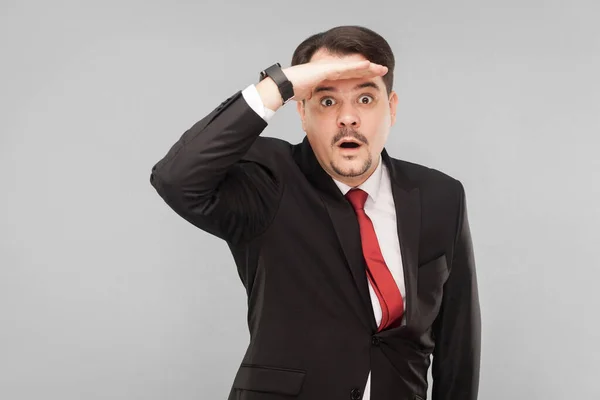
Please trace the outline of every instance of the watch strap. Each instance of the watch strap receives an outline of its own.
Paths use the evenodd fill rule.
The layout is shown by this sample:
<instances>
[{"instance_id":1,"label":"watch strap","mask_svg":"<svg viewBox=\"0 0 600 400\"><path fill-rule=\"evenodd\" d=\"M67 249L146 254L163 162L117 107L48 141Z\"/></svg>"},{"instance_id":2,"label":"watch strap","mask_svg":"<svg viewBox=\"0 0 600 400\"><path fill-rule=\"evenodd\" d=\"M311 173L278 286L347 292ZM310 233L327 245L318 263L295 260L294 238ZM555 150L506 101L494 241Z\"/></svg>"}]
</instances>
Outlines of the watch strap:
<instances>
[{"instance_id":1,"label":"watch strap","mask_svg":"<svg viewBox=\"0 0 600 400\"><path fill-rule=\"evenodd\" d=\"M267 76L271 78L276 84L278 88L284 104L285 104L294 98L294 92L292 83L290 82L282 71L280 63L275 63L260 73L260 81L264 80Z\"/></svg>"}]
</instances>

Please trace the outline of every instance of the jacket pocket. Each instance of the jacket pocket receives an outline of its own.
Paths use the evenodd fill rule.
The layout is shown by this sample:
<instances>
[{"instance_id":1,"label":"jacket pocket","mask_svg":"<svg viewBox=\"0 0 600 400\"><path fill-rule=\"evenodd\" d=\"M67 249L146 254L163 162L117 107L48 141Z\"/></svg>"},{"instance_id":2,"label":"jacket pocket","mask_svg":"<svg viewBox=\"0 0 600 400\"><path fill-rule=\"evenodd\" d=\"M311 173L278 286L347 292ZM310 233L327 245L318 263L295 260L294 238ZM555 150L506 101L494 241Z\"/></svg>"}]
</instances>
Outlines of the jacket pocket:
<instances>
[{"instance_id":1,"label":"jacket pocket","mask_svg":"<svg viewBox=\"0 0 600 400\"><path fill-rule=\"evenodd\" d=\"M419 264L419 270L423 268L424 269L438 269L442 268L441 264L442 265L447 268L446 258L446 254L445 253L440 256L439 256L434 259L427 261L423 263Z\"/></svg>"},{"instance_id":2,"label":"jacket pocket","mask_svg":"<svg viewBox=\"0 0 600 400\"><path fill-rule=\"evenodd\" d=\"M445 253L435 259L422 264L418 266L417 274L419 285L424 284L424 286L431 286L432 283L445 283L445 282L449 275L449 272Z\"/></svg>"},{"instance_id":3,"label":"jacket pocket","mask_svg":"<svg viewBox=\"0 0 600 400\"><path fill-rule=\"evenodd\" d=\"M239 369L234 380L233 388L237 389L266 392L288 395L299 395L305 378L306 371L301 370L249 364L242 364Z\"/></svg>"}]
</instances>

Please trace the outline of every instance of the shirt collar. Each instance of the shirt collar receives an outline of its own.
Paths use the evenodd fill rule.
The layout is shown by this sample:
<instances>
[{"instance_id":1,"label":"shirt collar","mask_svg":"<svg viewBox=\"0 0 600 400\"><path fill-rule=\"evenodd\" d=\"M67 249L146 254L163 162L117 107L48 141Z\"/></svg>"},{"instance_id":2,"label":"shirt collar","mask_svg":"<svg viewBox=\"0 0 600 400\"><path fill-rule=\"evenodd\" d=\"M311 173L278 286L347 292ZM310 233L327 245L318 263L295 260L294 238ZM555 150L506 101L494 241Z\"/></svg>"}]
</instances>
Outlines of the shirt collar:
<instances>
[{"instance_id":1,"label":"shirt collar","mask_svg":"<svg viewBox=\"0 0 600 400\"><path fill-rule=\"evenodd\" d=\"M360 185L356 187L364 191L371 197L373 201L377 201L377 197L380 188L383 170L382 165L383 164L382 159L380 154L378 161L378 164L375 170L367 180ZM344 196L349 190L354 188L350 186L335 179L333 180L340 190Z\"/></svg>"}]
</instances>

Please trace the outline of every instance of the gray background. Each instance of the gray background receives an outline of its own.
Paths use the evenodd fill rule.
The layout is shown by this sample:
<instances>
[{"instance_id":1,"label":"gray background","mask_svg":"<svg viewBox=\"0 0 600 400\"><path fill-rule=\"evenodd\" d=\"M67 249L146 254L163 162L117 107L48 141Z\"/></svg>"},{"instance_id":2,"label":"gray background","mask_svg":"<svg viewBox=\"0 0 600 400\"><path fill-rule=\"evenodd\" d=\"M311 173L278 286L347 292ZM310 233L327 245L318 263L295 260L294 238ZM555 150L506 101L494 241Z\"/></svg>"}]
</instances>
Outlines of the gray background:
<instances>
[{"instance_id":1,"label":"gray background","mask_svg":"<svg viewBox=\"0 0 600 400\"><path fill-rule=\"evenodd\" d=\"M188 224L167 207L149 184L150 170L182 133L227 97L257 80L259 71L277 60L288 66L295 47L310 34L341 24L361 24L376 30L390 41L397 59L395 88L400 98L397 125L393 128L387 149L394 156L440 169L465 183L478 269L484 323L480 399L599 399L598 302L600 200L598 151L600 127L600 3L593 1L313 1L261 1L256 2L128 1L78 2L2 1L0 11L0 266L0 398L4 400L45 399L225 399L247 343L245 294L225 244ZM303 135L293 102L278 113L264 134L298 142Z\"/></svg>"}]
</instances>

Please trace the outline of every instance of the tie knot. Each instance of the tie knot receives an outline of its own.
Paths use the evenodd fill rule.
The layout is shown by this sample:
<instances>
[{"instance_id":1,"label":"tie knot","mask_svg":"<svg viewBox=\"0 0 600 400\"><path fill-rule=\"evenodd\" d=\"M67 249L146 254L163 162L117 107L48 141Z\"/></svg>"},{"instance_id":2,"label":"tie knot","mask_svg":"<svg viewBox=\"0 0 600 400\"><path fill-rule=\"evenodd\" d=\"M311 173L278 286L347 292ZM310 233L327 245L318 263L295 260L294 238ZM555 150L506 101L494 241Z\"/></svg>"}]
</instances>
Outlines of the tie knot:
<instances>
[{"instance_id":1,"label":"tie knot","mask_svg":"<svg viewBox=\"0 0 600 400\"><path fill-rule=\"evenodd\" d=\"M346 195L346 197L352 205L355 210L360 210L364 209L364 206L368 196L368 193L360 189L351 189Z\"/></svg>"}]
</instances>

